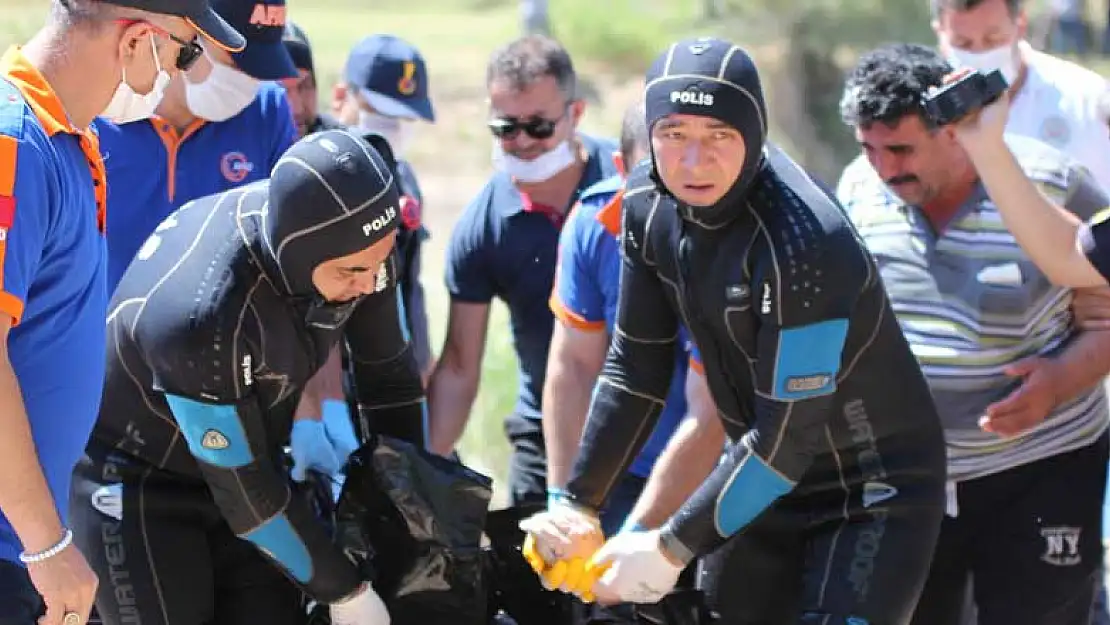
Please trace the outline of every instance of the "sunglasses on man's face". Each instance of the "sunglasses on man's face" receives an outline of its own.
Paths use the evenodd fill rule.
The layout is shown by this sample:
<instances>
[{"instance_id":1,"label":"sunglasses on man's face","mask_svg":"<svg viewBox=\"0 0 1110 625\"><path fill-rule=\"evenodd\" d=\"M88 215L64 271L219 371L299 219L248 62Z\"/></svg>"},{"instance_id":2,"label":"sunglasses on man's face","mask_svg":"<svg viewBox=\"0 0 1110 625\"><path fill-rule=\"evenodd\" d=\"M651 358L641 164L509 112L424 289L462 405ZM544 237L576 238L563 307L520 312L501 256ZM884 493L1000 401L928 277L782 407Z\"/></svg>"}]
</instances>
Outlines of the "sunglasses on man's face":
<instances>
[{"instance_id":1,"label":"sunglasses on man's face","mask_svg":"<svg viewBox=\"0 0 1110 625\"><path fill-rule=\"evenodd\" d=\"M516 137L522 131L530 137L537 140L545 140L553 136L559 120L551 120L535 117L524 120L511 117L494 118L487 123L491 132L497 139L510 140Z\"/></svg>"},{"instance_id":2,"label":"sunglasses on man's face","mask_svg":"<svg viewBox=\"0 0 1110 625\"><path fill-rule=\"evenodd\" d=\"M566 116L569 106L569 102L564 108L564 112L555 119L548 119L538 116L534 116L524 119L508 116L498 117L490 120L487 125L494 137L503 140L511 140L516 137L518 133L522 131L530 137L537 140L546 140L553 135L558 124Z\"/></svg>"},{"instance_id":3,"label":"sunglasses on man's face","mask_svg":"<svg viewBox=\"0 0 1110 625\"><path fill-rule=\"evenodd\" d=\"M158 34L167 38L179 45L178 55L175 61L175 67L181 71L186 71L190 69L203 54L203 49L195 39L192 41L186 41L159 27L143 20L125 19L119 19L115 21L127 27L137 23L146 23Z\"/></svg>"}]
</instances>

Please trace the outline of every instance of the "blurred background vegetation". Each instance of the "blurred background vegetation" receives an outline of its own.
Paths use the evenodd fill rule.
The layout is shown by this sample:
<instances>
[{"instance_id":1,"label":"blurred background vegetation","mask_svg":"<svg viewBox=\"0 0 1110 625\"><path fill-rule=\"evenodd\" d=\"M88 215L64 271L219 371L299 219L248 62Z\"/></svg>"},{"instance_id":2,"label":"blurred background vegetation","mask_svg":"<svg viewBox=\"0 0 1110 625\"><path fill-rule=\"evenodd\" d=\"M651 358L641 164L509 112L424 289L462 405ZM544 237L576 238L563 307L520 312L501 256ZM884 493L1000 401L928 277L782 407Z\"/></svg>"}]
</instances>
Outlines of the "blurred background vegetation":
<instances>
[{"instance_id":1,"label":"blurred background vegetation","mask_svg":"<svg viewBox=\"0 0 1110 625\"><path fill-rule=\"evenodd\" d=\"M646 64L672 41L689 35L716 34L749 48L760 65L771 113L772 138L831 185L857 149L838 119L837 108L843 72L860 52L881 43L898 40L934 44L928 16L929 0L552 0L546 5L547 28L572 51L589 103L585 131L615 136L623 109L636 97ZM443 285L443 251L456 215L479 190L489 173L490 139L485 128L484 69L490 51L522 32L528 17L519 0L288 0L290 17L306 29L314 47L321 100L326 104L350 46L364 35L388 31L411 41L424 52L430 71L430 86L439 119L436 125L421 129L408 156L419 172L427 197L426 217L433 235L425 256L424 274L435 346L442 344L448 300ZM473 466L498 478L504 477L507 449L500 423L515 403L516 367L505 308L495 305L479 398L462 446L463 457ZM0 45L23 42L45 21L49 0L0 0ZM1043 39L1047 0L1026 6L1034 19L1033 39ZM1105 27L1107 10L1102 1L1089 4L1096 40ZM1108 76L1110 65L1100 58L1087 58L1080 61Z\"/></svg>"}]
</instances>

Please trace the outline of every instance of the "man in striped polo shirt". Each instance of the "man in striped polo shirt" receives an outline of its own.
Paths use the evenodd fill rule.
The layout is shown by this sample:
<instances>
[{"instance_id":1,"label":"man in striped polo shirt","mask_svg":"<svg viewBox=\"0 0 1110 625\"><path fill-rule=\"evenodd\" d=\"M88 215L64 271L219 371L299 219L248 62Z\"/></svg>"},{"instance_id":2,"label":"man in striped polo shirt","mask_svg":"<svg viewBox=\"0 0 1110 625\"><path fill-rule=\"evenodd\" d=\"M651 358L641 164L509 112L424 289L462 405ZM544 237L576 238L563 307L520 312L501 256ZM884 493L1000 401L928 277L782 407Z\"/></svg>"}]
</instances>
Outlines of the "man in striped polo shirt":
<instances>
[{"instance_id":1,"label":"man in striped polo shirt","mask_svg":"<svg viewBox=\"0 0 1110 625\"><path fill-rule=\"evenodd\" d=\"M944 425L949 457L949 504L930 574L913 622L918 625L958 624L969 577L973 577L980 624L1087 625L1102 554L1100 531L1108 454L1106 397L1100 383L1108 370L1096 355L1110 351L1110 332L1077 332L1070 309L1072 291L1054 286L1026 256L1003 223L993 196L986 191L975 167L950 128L932 127L921 108L920 94L941 83L951 68L933 49L897 43L864 55L848 78L840 110L864 153L846 168L836 193L877 261L896 314L930 384ZM1107 205L1106 197L1087 172L1050 147L1030 139L1006 137L1023 175L1083 219Z\"/></svg>"}]
</instances>

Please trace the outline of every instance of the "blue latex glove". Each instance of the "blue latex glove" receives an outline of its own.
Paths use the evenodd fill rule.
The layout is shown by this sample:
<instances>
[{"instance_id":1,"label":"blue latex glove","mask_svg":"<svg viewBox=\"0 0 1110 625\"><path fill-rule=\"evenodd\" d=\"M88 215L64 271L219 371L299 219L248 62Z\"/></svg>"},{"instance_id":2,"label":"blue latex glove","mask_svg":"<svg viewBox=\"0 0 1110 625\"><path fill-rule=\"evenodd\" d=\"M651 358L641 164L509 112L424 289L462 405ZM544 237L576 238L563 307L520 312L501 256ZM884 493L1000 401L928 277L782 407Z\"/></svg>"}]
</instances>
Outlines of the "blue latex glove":
<instances>
[{"instance_id":1,"label":"blue latex glove","mask_svg":"<svg viewBox=\"0 0 1110 625\"><path fill-rule=\"evenodd\" d=\"M322 407L322 418L328 438L336 452L342 455L345 461L359 447L348 405L345 401L328 399L324 401ZM332 484L333 501L338 501L346 477L341 472L332 476Z\"/></svg>"},{"instance_id":2,"label":"blue latex glove","mask_svg":"<svg viewBox=\"0 0 1110 625\"><path fill-rule=\"evenodd\" d=\"M349 409L345 401L330 399L322 402L322 420L329 440L336 451L344 460L357 450L359 445L355 433Z\"/></svg>"},{"instance_id":3,"label":"blue latex glove","mask_svg":"<svg viewBox=\"0 0 1110 625\"><path fill-rule=\"evenodd\" d=\"M291 451L294 462L291 476L294 481L305 482L306 472L311 469L329 476L337 474L342 468L346 460L346 455L340 455L328 438L325 425L322 421L306 419L295 421L291 433Z\"/></svg>"}]
</instances>

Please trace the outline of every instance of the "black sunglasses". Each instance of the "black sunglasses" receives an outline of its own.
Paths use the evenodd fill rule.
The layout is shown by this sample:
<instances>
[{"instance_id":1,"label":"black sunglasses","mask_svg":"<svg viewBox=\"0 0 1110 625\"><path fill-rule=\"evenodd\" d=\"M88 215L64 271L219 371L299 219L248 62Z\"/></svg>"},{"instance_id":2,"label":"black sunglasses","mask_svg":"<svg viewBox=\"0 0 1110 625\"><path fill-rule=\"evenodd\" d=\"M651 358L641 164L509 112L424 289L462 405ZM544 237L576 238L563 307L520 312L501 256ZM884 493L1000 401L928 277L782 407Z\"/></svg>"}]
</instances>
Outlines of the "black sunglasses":
<instances>
[{"instance_id":1,"label":"black sunglasses","mask_svg":"<svg viewBox=\"0 0 1110 625\"><path fill-rule=\"evenodd\" d=\"M539 140L549 139L554 133L559 120L550 120L536 117L525 120L508 117L491 119L487 125L495 138L506 140L514 138L518 133L522 131L532 138Z\"/></svg>"},{"instance_id":2,"label":"black sunglasses","mask_svg":"<svg viewBox=\"0 0 1110 625\"><path fill-rule=\"evenodd\" d=\"M197 41L186 41L159 27L144 20L126 19L117 19L116 22L125 26L129 26L138 23L146 23L154 30L180 46L175 63L176 68L181 71L186 71L190 69L203 54L203 49Z\"/></svg>"},{"instance_id":3,"label":"black sunglasses","mask_svg":"<svg viewBox=\"0 0 1110 625\"><path fill-rule=\"evenodd\" d=\"M491 119L487 124L494 137L504 140L512 140L521 130L530 137L537 140L544 140L552 137L558 124L565 116L570 105L568 102L560 116L552 120L536 116L525 119L507 116Z\"/></svg>"}]
</instances>

